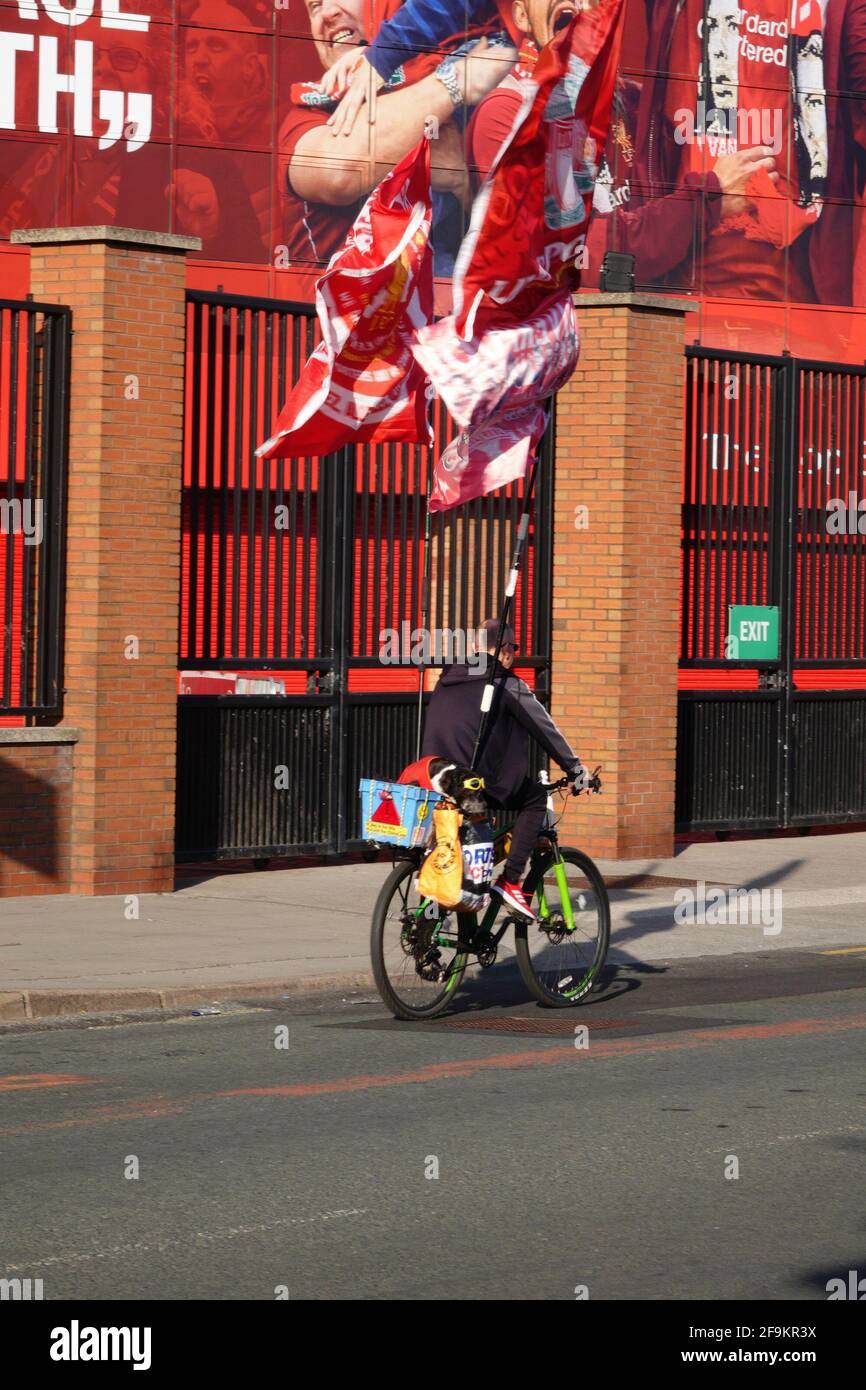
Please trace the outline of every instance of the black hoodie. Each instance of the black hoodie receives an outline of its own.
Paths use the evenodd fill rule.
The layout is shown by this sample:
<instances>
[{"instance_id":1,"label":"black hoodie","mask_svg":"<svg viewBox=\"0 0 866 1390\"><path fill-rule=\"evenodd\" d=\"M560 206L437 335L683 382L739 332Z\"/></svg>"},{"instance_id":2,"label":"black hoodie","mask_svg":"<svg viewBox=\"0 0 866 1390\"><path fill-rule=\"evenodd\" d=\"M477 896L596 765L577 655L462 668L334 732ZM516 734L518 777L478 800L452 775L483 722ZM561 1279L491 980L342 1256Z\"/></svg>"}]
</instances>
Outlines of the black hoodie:
<instances>
[{"instance_id":1,"label":"black hoodie","mask_svg":"<svg viewBox=\"0 0 866 1390\"><path fill-rule=\"evenodd\" d=\"M498 802L507 802L513 797L528 774L528 739L530 734L566 773L580 761L547 712L524 681L497 663L495 674L495 694L477 767L491 797ZM425 725L422 756L440 756L467 768L471 766L474 745L481 718L480 704L488 673L485 668L454 665L445 670L430 699Z\"/></svg>"}]
</instances>

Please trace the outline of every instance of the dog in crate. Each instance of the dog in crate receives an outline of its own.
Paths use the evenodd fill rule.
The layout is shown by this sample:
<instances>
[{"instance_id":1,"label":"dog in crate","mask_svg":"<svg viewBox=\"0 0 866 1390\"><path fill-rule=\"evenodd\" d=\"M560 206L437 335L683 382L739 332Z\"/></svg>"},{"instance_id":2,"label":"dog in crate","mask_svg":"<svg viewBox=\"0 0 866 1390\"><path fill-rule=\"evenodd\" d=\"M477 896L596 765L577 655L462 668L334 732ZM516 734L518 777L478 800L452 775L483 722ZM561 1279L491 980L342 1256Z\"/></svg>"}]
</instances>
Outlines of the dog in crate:
<instances>
[{"instance_id":1,"label":"dog in crate","mask_svg":"<svg viewBox=\"0 0 866 1390\"><path fill-rule=\"evenodd\" d=\"M427 756L411 764L403 771L398 779L398 784L418 786L435 792L454 803L461 814L469 818L489 818L489 809L484 793L484 780L470 769L459 766L441 757Z\"/></svg>"}]
</instances>

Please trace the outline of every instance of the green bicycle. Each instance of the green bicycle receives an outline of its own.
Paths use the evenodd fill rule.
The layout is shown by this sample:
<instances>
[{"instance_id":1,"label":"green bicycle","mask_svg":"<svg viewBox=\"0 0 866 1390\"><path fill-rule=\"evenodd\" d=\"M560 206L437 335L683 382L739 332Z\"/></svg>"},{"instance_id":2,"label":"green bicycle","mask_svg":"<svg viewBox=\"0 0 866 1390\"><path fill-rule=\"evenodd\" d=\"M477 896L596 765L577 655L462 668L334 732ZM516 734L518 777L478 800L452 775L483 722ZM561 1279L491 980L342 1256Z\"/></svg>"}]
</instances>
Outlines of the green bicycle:
<instances>
[{"instance_id":1,"label":"green bicycle","mask_svg":"<svg viewBox=\"0 0 866 1390\"><path fill-rule=\"evenodd\" d=\"M611 909L602 876L593 861L578 849L559 846L553 794L569 786L567 777L550 784L546 822L530 861L523 889L528 899L536 898L537 922L509 912L496 893L479 921L476 913L450 911L417 893L417 876L425 852L419 848L401 855L383 886L374 909L371 936L372 967L380 997L395 1017L407 1020L429 1019L443 1011L454 997L469 959L475 958L483 969L494 965L499 944L510 923L514 921L516 957L524 982L533 996L545 1007L572 1007L591 993L608 953ZM497 827L495 861L504 859L510 825ZM597 768L587 790L601 791ZM503 908L508 915L497 928L496 919Z\"/></svg>"}]
</instances>

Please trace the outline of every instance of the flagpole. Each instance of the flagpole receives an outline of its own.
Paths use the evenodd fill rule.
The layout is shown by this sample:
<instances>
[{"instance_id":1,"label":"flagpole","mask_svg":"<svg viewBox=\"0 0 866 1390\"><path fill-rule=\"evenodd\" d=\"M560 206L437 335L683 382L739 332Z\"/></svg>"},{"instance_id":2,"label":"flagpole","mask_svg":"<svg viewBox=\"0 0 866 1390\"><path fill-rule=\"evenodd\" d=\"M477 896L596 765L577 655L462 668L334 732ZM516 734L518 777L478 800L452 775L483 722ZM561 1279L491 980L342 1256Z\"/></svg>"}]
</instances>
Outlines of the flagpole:
<instances>
[{"instance_id":1,"label":"flagpole","mask_svg":"<svg viewBox=\"0 0 866 1390\"><path fill-rule=\"evenodd\" d=\"M430 593L429 557L431 537L430 488L428 490L425 524L423 562L421 597L421 621L422 631L426 632L429 617ZM426 669L423 662L419 662L419 680L415 760L419 761L421 754L423 711L423 700Z\"/></svg>"},{"instance_id":2,"label":"flagpole","mask_svg":"<svg viewBox=\"0 0 866 1390\"><path fill-rule=\"evenodd\" d=\"M516 590L528 532L533 494L539 463L541 448L540 444L536 450L524 498L523 508L520 519L503 603L500 615L491 678L484 687L481 704L481 717L473 751L471 767L476 771L476 763L493 700L496 670L503 642L504 632Z\"/></svg>"}]
</instances>

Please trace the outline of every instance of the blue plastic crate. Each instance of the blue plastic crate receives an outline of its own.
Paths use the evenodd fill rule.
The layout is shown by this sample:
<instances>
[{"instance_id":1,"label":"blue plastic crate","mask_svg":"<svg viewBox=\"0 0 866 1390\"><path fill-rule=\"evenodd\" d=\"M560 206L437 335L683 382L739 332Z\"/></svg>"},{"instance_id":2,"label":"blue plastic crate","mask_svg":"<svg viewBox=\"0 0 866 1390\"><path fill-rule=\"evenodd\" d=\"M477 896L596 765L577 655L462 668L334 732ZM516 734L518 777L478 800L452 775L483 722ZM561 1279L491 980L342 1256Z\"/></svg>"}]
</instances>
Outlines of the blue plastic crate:
<instances>
[{"instance_id":1,"label":"blue plastic crate","mask_svg":"<svg viewBox=\"0 0 866 1390\"><path fill-rule=\"evenodd\" d=\"M441 799L437 793L428 789L377 779L360 779L362 837L371 841L408 848L424 845L432 828L431 808Z\"/></svg>"}]
</instances>

